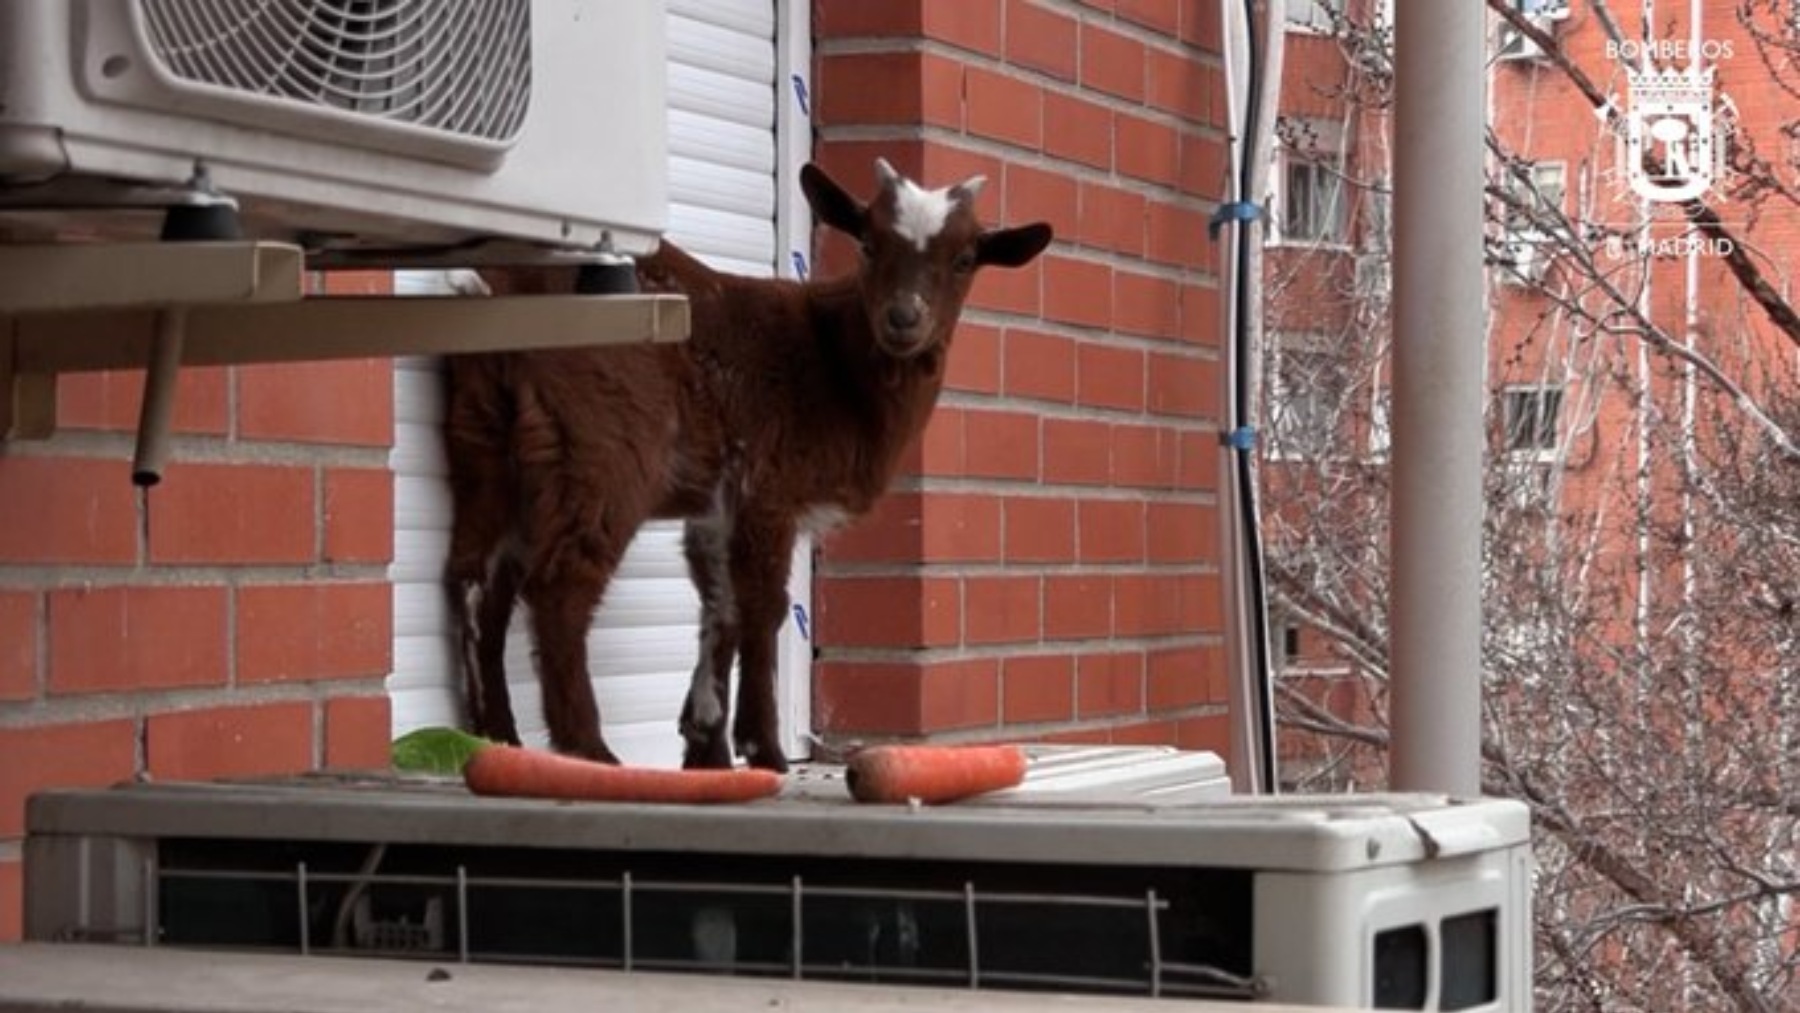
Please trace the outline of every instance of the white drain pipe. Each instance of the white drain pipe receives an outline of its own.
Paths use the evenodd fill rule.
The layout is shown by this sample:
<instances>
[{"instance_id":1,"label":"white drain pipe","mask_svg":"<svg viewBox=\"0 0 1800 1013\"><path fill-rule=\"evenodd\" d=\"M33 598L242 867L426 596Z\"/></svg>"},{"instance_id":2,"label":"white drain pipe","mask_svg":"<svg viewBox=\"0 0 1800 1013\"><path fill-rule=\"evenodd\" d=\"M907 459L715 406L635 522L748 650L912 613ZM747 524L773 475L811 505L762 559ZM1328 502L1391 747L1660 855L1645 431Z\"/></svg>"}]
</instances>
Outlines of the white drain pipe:
<instances>
[{"instance_id":1,"label":"white drain pipe","mask_svg":"<svg viewBox=\"0 0 1800 1013\"><path fill-rule=\"evenodd\" d=\"M1221 429L1227 441L1220 453L1219 505L1226 664L1228 673L1231 740L1228 768L1235 793L1268 794L1276 790L1272 671L1255 470L1262 333L1262 247L1268 216L1264 208L1260 218L1226 214L1218 225L1222 319L1221 363L1224 389ZM1222 0L1229 175L1222 199L1227 209L1260 204L1268 190L1268 176L1279 98L1285 23L1285 0L1266 0L1261 30L1253 32L1246 0ZM1252 95L1252 65L1257 88Z\"/></svg>"}]
</instances>

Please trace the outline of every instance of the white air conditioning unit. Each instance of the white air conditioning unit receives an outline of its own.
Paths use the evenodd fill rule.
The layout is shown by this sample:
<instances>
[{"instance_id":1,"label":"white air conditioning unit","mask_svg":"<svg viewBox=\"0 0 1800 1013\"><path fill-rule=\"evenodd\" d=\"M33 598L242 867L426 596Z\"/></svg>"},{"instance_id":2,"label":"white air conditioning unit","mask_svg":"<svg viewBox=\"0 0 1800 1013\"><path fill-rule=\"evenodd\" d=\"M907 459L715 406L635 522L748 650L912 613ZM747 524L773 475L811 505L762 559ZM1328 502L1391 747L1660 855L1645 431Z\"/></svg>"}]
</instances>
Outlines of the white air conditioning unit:
<instances>
[{"instance_id":1,"label":"white air conditioning unit","mask_svg":"<svg viewBox=\"0 0 1800 1013\"><path fill-rule=\"evenodd\" d=\"M1502 21L1499 30L1499 42L1495 58L1501 62L1534 61L1543 59L1545 55L1544 49L1528 36L1514 28L1510 23ZM1539 14L1533 14L1528 17L1534 26L1546 31L1551 31L1554 19Z\"/></svg>"},{"instance_id":2,"label":"white air conditioning unit","mask_svg":"<svg viewBox=\"0 0 1800 1013\"><path fill-rule=\"evenodd\" d=\"M257 0L7 0L0 4L0 225L20 234L138 234L143 226L121 210L208 201L207 187L239 202L246 233L315 248L463 247L491 237L566 248L592 248L608 240L621 253L643 252L664 226L666 184L664 10L662 0Z\"/></svg>"},{"instance_id":3,"label":"white air conditioning unit","mask_svg":"<svg viewBox=\"0 0 1800 1013\"><path fill-rule=\"evenodd\" d=\"M1529 1005L1531 877L1527 810L1516 802L1421 795L1233 797L1216 756L1124 747L1036 747L1022 788L944 807L868 806L850 801L839 767L801 767L776 799L738 806L572 804L470 797L454 782L318 775L259 784L141 784L40 794L29 802L24 874L26 938L334 955L375 955L863 982L883 1004L897 987L923 985L1501 1013Z\"/></svg>"},{"instance_id":4,"label":"white air conditioning unit","mask_svg":"<svg viewBox=\"0 0 1800 1013\"><path fill-rule=\"evenodd\" d=\"M1543 245L1545 240L1541 237L1524 234L1510 234L1502 240L1499 250L1499 264L1503 283L1519 287L1532 287L1543 283L1548 273L1550 258Z\"/></svg>"}]
</instances>

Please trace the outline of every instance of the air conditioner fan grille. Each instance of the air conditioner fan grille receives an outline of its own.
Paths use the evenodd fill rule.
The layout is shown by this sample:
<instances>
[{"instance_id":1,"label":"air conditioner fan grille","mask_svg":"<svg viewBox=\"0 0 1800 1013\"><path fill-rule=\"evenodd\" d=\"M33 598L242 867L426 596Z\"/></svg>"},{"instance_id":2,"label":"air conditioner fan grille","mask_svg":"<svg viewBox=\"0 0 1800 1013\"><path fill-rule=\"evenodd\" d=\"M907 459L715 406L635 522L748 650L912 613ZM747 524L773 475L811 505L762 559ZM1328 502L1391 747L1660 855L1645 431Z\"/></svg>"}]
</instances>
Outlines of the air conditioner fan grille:
<instances>
[{"instance_id":1,"label":"air conditioner fan grille","mask_svg":"<svg viewBox=\"0 0 1800 1013\"><path fill-rule=\"evenodd\" d=\"M516 135L527 110L531 87L530 0L140 0L152 51L169 73L183 80L491 141L508 141Z\"/></svg>"}]
</instances>

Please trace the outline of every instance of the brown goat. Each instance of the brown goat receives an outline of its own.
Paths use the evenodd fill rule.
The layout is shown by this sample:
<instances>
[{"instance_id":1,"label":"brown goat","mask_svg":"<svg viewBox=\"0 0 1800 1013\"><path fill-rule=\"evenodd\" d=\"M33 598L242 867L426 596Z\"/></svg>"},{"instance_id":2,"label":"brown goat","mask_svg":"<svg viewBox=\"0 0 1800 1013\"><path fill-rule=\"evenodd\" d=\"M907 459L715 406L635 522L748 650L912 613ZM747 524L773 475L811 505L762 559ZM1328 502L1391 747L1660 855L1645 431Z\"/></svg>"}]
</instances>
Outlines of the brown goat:
<instances>
[{"instance_id":1,"label":"brown goat","mask_svg":"<svg viewBox=\"0 0 1800 1013\"><path fill-rule=\"evenodd\" d=\"M547 725L554 749L609 761L586 665L585 635L605 589L636 530L651 518L685 518L683 553L702 604L700 654L679 723L688 767L728 767L733 747L753 766L784 770L774 697L777 633L789 610L786 581L797 536L864 513L889 484L903 448L921 431L939 395L954 328L977 267L1026 265L1050 243L1048 224L986 231L972 210L981 177L942 190L924 190L878 159L879 193L864 206L812 164L802 169L801 185L818 220L857 239L863 255L856 273L824 281L757 279L720 274L669 243L637 265L643 290L685 293L691 303L691 338L685 344L472 355L450 359L447 440L454 511L446 581L461 652L470 724L479 735L517 742L502 660L507 623L519 596L529 604ZM726 740L727 685L735 657L741 675L731 741Z\"/></svg>"}]
</instances>

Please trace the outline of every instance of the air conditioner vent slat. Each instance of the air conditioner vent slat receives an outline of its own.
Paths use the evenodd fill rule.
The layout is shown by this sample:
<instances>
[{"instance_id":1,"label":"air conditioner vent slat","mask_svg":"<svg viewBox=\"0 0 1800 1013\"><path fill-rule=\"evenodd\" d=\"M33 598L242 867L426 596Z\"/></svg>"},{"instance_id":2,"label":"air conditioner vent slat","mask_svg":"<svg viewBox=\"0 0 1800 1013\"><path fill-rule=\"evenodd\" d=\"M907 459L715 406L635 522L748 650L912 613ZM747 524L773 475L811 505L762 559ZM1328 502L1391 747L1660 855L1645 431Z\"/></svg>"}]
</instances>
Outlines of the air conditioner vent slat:
<instances>
[{"instance_id":1,"label":"air conditioner vent slat","mask_svg":"<svg viewBox=\"0 0 1800 1013\"><path fill-rule=\"evenodd\" d=\"M301 106L326 109L496 142L512 140L526 117L531 91L530 0L139 0L150 53L168 74L184 82L246 93Z\"/></svg>"},{"instance_id":2,"label":"air conditioner vent slat","mask_svg":"<svg viewBox=\"0 0 1800 1013\"><path fill-rule=\"evenodd\" d=\"M782 855L417 846L381 842L321 842L166 838L159 841L152 931L160 945L295 951L306 955L377 955L799 978L1121 994L1253 998L1250 949L1253 875L1245 870L1196 867L1115 868L1078 862L1047 865L952 861L923 856L902 860Z\"/></svg>"}]
</instances>

